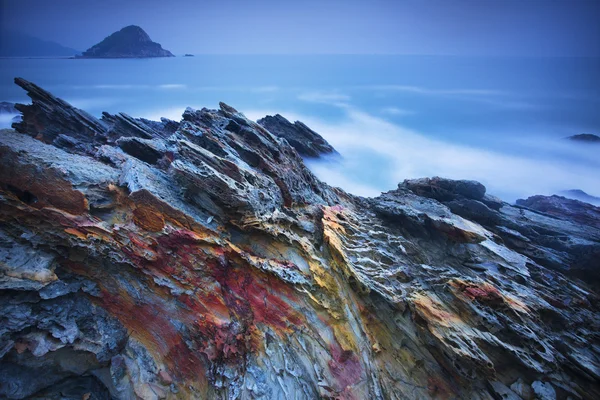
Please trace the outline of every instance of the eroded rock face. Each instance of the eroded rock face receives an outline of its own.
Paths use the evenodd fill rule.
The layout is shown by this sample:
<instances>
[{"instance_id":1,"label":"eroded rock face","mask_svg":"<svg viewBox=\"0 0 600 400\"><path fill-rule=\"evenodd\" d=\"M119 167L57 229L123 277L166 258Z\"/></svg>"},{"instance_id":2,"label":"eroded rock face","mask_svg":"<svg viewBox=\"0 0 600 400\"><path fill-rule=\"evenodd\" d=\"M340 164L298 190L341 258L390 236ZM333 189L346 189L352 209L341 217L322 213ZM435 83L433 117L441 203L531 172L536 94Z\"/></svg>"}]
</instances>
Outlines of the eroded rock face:
<instances>
[{"instance_id":1,"label":"eroded rock face","mask_svg":"<svg viewBox=\"0 0 600 400\"><path fill-rule=\"evenodd\" d=\"M278 137L286 139L289 143L300 155L308 157L318 157L324 154L335 153L334 149L323 137L308 127L303 123L299 121L292 123L278 113L274 116L267 116L257 121L262 126Z\"/></svg>"},{"instance_id":2,"label":"eroded rock face","mask_svg":"<svg viewBox=\"0 0 600 400\"><path fill-rule=\"evenodd\" d=\"M517 399L524 394L592 399L600 397L599 331L600 327L599 301L593 287L572 275L573 265L591 266L580 253L600 240L599 228L522 207L513 207L487 195L480 184L434 180L400 184L399 188L372 199L358 198L322 183L307 169L293 147L223 103L218 110L186 110L180 123L156 123L116 116L107 117L91 132L61 131L78 145L66 146L45 134L58 131L54 115L65 115L64 125L72 128L82 115L56 99L47 107L49 96L36 87L24 123L0 134L0 383L0 397L80 398L246 398L412 398ZM470 218L472 202L490 215L484 219ZM558 249L553 232L569 235L569 242Z\"/></svg>"}]
</instances>

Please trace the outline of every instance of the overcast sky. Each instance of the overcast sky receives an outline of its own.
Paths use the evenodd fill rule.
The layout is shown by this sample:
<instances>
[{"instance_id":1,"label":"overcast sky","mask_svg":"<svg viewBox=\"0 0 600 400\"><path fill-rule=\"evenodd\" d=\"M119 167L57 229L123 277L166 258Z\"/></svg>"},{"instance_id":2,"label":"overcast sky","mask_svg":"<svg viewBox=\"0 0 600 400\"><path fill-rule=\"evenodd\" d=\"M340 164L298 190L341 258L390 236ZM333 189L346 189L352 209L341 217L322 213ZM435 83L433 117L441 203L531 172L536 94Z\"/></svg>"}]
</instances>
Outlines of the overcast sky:
<instances>
[{"instance_id":1,"label":"overcast sky","mask_svg":"<svg viewBox=\"0 0 600 400\"><path fill-rule=\"evenodd\" d=\"M147 31L151 38L176 54L190 53L317 54L329 53L390 54L450 54L459 55L600 56L600 0L310 0L179 0L0 0L0 19L2 27L21 31L80 50L85 50L111 33L127 25L135 24Z\"/></svg>"}]
</instances>

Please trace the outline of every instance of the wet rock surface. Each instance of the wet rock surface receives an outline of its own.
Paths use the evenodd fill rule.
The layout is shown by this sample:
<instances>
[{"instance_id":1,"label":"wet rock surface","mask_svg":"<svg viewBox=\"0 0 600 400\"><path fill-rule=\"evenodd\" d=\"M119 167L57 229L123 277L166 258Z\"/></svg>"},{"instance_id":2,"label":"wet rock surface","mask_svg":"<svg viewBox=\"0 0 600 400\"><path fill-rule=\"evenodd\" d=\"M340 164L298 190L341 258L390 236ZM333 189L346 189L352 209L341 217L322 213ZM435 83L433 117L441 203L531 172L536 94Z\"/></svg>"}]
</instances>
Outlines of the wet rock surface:
<instances>
[{"instance_id":1,"label":"wet rock surface","mask_svg":"<svg viewBox=\"0 0 600 400\"><path fill-rule=\"evenodd\" d=\"M600 230L593 210L581 205L567 213L539 208L540 200L513 207L487 194L482 184L438 178L405 181L396 189L371 199L356 197L318 181L290 144L222 102L219 109L185 110L181 121L154 122L118 115L97 120L24 80L16 81L30 93L34 104L24 107L24 122L0 133L0 398L160 399L165 398L516 399L522 398L593 399L600 397L600 309L596 277Z\"/></svg>"}]
</instances>

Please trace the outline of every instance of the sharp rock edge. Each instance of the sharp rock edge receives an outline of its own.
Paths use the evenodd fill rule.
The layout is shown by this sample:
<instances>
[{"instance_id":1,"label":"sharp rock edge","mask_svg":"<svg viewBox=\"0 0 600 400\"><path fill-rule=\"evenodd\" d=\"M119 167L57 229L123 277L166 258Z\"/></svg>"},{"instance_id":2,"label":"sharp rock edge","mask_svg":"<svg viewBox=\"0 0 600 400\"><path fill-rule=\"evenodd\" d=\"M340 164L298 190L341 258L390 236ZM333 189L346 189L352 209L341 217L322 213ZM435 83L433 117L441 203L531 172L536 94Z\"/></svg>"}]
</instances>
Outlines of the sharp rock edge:
<instances>
[{"instance_id":1,"label":"sharp rock edge","mask_svg":"<svg viewBox=\"0 0 600 400\"><path fill-rule=\"evenodd\" d=\"M16 105L24 119L0 135L0 397L60 399L325 398L354 399L461 399L600 398L600 367L598 282L600 238L598 208L553 197L550 205L538 198L513 207L487 194L481 183L432 178L407 181L376 198L360 198L322 183L308 170L293 146L224 103L219 110L186 110L180 121L149 121L122 114L93 117L21 78L15 80L31 97L32 105Z\"/></svg>"}]
</instances>

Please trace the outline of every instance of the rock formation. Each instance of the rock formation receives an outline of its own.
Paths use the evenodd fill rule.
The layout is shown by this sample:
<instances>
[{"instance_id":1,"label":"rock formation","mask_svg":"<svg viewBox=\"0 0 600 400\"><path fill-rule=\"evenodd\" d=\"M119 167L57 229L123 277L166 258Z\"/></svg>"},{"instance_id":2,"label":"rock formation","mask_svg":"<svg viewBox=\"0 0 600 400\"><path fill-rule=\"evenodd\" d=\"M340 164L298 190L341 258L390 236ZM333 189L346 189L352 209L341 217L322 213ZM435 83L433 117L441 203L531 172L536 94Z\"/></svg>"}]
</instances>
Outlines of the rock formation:
<instances>
[{"instance_id":1,"label":"rock formation","mask_svg":"<svg viewBox=\"0 0 600 400\"><path fill-rule=\"evenodd\" d=\"M318 157L321 155L335 152L334 148L320 135L309 128L301 122L297 121L292 124L285 118L278 113L274 116L267 116L257 121L262 126L278 137L286 139L289 143L300 155L308 157Z\"/></svg>"},{"instance_id":2,"label":"rock formation","mask_svg":"<svg viewBox=\"0 0 600 400\"><path fill-rule=\"evenodd\" d=\"M297 151L287 142L222 102L219 110L185 110L181 121L151 122L119 114L96 119L22 79L15 80L32 97L32 106L18 105L24 121L0 136L0 398L157 399L167 398L506 399L554 398L591 399L600 398L600 308L597 279L600 232L592 210L580 205L573 212L541 211L537 201L513 207L489 195L480 183L436 178L407 181L376 198L360 198L320 182L305 166Z\"/></svg>"},{"instance_id":3,"label":"rock formation","mask_svg":"<svg viewBox=\"0 0 600 400\"><path fill-rule=\"evenodd\" d=\"M159 43L153 42L145 31L138 26L130 25L114 33L107 37L99 43L93 46L83 53L79 58L142 58L165 57L175 57L170 51L163 49Z\"/></svg>"}]
</instances>

